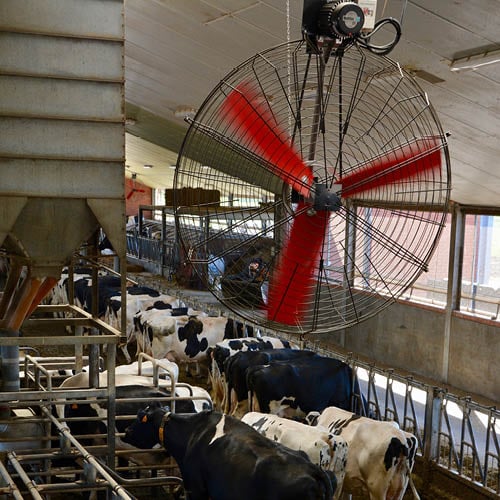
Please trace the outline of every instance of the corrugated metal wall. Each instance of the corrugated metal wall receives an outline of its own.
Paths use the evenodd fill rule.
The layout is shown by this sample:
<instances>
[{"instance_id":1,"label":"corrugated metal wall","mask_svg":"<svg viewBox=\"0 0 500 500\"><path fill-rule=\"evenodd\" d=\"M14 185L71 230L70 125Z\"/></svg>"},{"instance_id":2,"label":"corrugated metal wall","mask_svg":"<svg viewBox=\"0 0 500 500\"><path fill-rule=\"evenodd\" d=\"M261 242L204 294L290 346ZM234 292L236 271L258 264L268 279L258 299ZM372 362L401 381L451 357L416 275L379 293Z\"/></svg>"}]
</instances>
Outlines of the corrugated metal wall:
<instances>
[{"instance_id":1,"label":"corrugated metal wall","mask_svg":"<svg viewBox=\"0 0 500 500\"><path fill-rule=\"evenodd\" d=\"M1 168L0 199L0 243L10 252L27 257L32 264L34 275L58 275L61 266L68 262L73 252L101 226L106 232L119 256L125 256L124 149L124 74L123 57L124 35L123 0L1 0L0 5L0 163Z\"/></svg>"}]
</instances>

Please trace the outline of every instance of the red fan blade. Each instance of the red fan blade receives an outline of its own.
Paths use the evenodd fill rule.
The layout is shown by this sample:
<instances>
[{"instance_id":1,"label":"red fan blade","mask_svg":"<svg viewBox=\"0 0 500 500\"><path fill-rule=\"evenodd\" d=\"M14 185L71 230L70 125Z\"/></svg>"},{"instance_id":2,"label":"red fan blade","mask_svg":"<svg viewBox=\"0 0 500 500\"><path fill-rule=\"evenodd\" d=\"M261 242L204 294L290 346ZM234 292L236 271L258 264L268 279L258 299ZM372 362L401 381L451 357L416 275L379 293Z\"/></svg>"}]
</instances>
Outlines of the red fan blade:
<instances>
[{"instance_id":1,"label":"red fan blade","mask_svg":"<svg viewBox=\"0 0 500 500\"><path fill-rule=\"evenodd\" d=\"M436 138L429 138L425 139L418 139L406 145L391 151L364 164L358 165L355 172L343 176L340 182L342 186L341 197L345 198L380 187L399 182L409 180L424 171L436 171L441 169L441 152Z\"/></svg>"},{"instance_id":2,"label":"red fan blade","mask_svg":"<svg viewBox=\"0 0 500 500\"><path fill-rule=\"evenodd\" d=\"M297 210L298 213L294 220L288 241L283 247L283 253L277 266L269 289L267 311L268 319L289 325L298 326L308 309L307 301L317 283L317 279L314 274L318 267L320 256L320 252L324 239L330 212L322 210L316 212L311 215L304 210L308 205L303 202L299 202Z\"/></svg>"},{"instance_id":3,"label":"red fan blade","mask_svg":"<svg viewBox=\"0 0 500 500\"><path fill-rule=\"evenodd\" d=\"M300 156L290 144L288 136L280 130L276 121L269 108L255 90L247 83L242 83L228 95L221 108L223 118L231 125L243 143L249 142L259 155L272 164L273 172L300 194L307 198L313 183L313 176L310 168L305 164Z\"/></svg>"},{"instance_id":4,"label":"red fan blade","mask_svg":"<svg viewBox=\"0 0 500 500\"><path fill-rule=\"evenodd\" d=\"M133 188L128 194L126 198L128 200L132 197L135 192L139 192L143 193L146 191L143 189Z\"/></svg>"}]
</instances>

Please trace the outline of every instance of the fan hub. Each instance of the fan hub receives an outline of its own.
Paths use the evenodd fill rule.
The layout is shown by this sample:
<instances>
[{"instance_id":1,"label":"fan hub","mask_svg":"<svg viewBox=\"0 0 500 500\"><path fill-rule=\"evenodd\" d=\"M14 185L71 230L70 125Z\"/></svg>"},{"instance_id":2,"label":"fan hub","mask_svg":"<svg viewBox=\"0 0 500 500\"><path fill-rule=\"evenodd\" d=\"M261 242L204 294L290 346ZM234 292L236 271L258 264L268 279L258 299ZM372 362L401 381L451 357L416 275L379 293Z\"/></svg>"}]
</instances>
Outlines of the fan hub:
<instances>
[{"instance_id":1,"label":"fan hub","mask_svg":"<svg viewBox=\"0 0 500 500\"><path fill-rule=\"evenodd\" d=\"M315 210L323 210L327 211L334 212L338 211L342 206L340 197L336 193L331 190L324 184L315 183L314 188L314 199L313 206Z\"/></svg>"}]
</instances>

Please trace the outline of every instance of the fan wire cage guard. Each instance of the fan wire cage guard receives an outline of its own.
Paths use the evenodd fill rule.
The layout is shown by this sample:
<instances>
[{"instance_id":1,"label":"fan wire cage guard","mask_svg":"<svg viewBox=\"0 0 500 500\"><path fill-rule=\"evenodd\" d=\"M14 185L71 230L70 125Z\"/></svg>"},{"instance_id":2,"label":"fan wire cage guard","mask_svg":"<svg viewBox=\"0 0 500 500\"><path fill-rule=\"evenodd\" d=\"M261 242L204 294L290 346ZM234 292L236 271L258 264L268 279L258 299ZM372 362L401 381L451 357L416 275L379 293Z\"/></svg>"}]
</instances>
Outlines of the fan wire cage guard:
<instances>
[{"instance_id":1,"label":"fan wire cage guard","mask_svg":"<svg viewBox=\"0 0 500 500\"><path fill-rule=\"evenodd\" d=\"M450 170L447 142L435 112L419 85L393 61L356 45L327 56L301 41L287 43L253 56L228 74L209 95L192 120L179 155L174 180L174 197L176 225L185 260L219 301L242 318L262 327L289 333L327 333L351 326L378 313L397 299L425 272L442 230L448 209L450 186ZM253 259L258 271L251 276L248 266ZM324 203L317 193L328 193Z\"/></svg>"}]
</instances>

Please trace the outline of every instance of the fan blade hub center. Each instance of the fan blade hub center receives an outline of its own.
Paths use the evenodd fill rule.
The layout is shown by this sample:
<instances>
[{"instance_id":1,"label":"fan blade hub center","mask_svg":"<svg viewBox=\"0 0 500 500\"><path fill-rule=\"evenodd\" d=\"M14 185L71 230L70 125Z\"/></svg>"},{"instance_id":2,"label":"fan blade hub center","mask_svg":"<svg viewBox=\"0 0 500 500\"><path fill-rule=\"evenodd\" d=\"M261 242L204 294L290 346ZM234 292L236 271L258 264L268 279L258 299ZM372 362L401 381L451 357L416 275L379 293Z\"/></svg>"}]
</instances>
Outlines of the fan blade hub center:
<instances>
[{"instance_id":1,"label":"fan blade hub center","mask_svg":"<svg viewBox=\"0 0 500 500\"><path fill-rule=\"evenodd\" d=\"M324 184L315 183L314 188L314 199L313 206L315 210L322 210L334 212L339 211L342 205L340 197L336 193L331 190Z\"/></svg>"}]
</instances>

